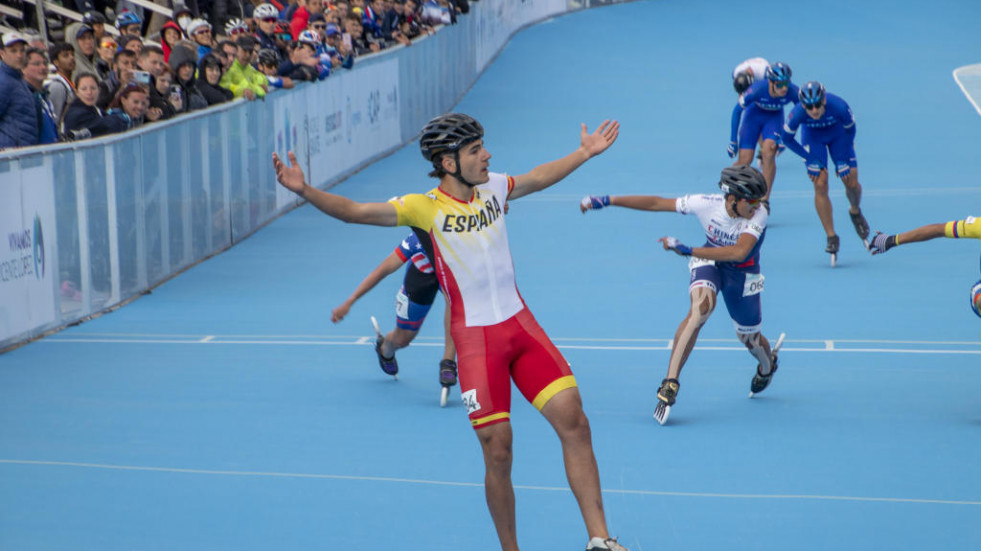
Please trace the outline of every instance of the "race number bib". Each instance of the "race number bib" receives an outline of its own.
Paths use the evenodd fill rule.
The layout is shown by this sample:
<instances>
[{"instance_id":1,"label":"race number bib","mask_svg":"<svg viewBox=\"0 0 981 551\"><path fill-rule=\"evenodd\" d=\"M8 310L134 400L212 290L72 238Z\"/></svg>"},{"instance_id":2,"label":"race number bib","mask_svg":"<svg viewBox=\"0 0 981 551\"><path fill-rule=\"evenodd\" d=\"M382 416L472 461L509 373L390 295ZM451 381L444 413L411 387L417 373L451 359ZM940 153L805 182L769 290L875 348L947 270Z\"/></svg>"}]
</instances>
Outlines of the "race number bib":
<instances>
[{"instance_id":1,"label":"race number bib","mask_svg":"<svg viewBox=\"0 0 981 551\"><path fill-rule=\"evenodd\" d=\"M743 295L745 297L760 294L764 289L764 278L762 274L746 274Z\"/></svg>"},{"instance_id":2,"label":"race number bib","mask_svg":"<svg viewBox=\"0 0 981 551\"><path fill-rule=\"evenodd\" d=\"M468 415L480 410L481 406L477 400L476 393L476 388L462 393L461 398L463 404L467 409Z\"/></svg>"},{"instance_id":3,"label":"race number bib","mask_svg":"<svg viewBox=\"0 0 981 551\"><path fill-rule=\"evenodd\" d=\"M404 290L400 290L396 297L396 313L397 317L404 319L408 319L409 315L409 301L407 296L404 292Z\"/></svg>"}]
</instances>

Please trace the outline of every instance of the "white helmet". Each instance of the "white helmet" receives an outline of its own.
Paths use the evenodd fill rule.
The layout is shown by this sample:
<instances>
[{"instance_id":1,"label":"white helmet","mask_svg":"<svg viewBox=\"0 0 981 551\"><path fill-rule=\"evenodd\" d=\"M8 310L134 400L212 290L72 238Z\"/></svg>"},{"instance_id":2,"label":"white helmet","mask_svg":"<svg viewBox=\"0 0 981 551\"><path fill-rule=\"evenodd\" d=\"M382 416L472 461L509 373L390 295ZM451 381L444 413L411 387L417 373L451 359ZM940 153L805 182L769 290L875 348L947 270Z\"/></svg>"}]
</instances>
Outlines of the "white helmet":
<instances>
[{"instance_id":1,"label":"white helmet","mask_svg":"<svg viewBox=\"0 0 981 551\"><path fill-rule=\"evenodd\" d=\"M317 47L321 42L318 36L312 31L308 30L304 30L298 34L297 42L304 43Z\"/></svg>"},{"instance_id":2,"label":"white helmet","mask_svg":"<svg viewBox=\"0 0 981 551\"><path fill-rule=\"evenodd\" d=\"M256 7L253 12L253 18L260 19L278 18L279 14L278 10L271 3L263 3Z\"/></svg>"},{"instance_id":3,"label":"white helmet","mask_svg":"<svg viewBox=\"0 0 981 551\"><path fill-rule=\"evenodd\" d=\"M225 34L230 37L249 32L249 28L242 19L234 18L227 21L225 27Z\"/></svg>"},{"instance_id":4,"label":"white helmet","mask_svg":"<svg viewBox=\"0 0 981 551\"><path fill-rule=\"evenodd\" d=\"M193 38L194 35L201 30L205 29L210 30L212 29L211 25L207 21L203 19L198 18L192 20L188 25L186 31L189 36Z\"/></svg>"}]
</instances>

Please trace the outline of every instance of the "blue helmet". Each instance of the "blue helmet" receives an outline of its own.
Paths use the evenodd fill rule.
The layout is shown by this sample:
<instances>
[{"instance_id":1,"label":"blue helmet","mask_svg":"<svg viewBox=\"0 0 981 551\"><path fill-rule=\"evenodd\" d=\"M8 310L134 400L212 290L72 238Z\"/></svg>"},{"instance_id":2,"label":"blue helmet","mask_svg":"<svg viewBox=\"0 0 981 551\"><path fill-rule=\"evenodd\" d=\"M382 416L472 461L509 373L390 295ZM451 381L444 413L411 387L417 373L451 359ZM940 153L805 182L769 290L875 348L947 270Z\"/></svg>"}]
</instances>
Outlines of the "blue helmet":
<instances>
[{"instance_id":1,"label":"blue helmet","mask_svg":"<svg viewBox=\"0 0 981 551\"><path fill-rule=\"evenodd\" d=\"M116 24L117 28L121 29L127 26L137 24L142 24L140 17L136 13L129 11L124 11L120 13L116 19Z\"/></svg>"},{"instance_id":2,"label":"blue helmet","mask_svg":"<svg viewBox=\"0 0 981 551\"><path fill-rule=\"evenodd\" d=\"M806 106L813 106L822 103L825 99L825 88L819 81L809 81L800 88L799 95L799 99L802 104Z\"/></svg>"},{"instance_id":3,"label":"blue helmet","mask_svg":"<svg viewBox=\"0 0 981 551\"><path fill-rule=\"evenodd\" d=\"M776 82L787 82L791 80L792 72L789 66L782 62L777 62L768 66L766 70L766 76L769 81Z\"/></svg>"}]
</instances>

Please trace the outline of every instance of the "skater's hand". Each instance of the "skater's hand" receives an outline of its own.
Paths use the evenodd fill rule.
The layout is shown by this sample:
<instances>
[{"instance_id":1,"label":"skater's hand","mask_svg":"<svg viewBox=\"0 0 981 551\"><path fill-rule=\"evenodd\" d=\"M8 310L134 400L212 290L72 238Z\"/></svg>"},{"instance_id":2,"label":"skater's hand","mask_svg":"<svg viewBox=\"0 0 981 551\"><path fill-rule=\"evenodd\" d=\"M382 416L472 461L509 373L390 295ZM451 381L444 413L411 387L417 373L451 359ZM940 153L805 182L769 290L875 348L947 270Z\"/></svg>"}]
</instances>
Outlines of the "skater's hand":
<instances>
[{"instance_id":1,"label":"skater's hand","mask_svg":"<svg viewBox=\"0 0 981 551\"><path fill-rule=\"evenodd\" d=\"M737 142L733 141L730 141L727 148L727 153L730 158L734 158L736 157L737 149Z\"/></svg>"},{"instance_id":2,"label":"skater's hand","mask_svg":"<svg viewBox=\"0 0 981 551\"><path fill-rule=\"evenodd\" d=\"M581 144L580 149L584 151L590 158L600 154L608 148L617 139L619 131L619 125L618 121L605 120L593 133L589 133L585 124L581 124Z\"/></svg>"},{"instance_id":3,"label":"skater's hand","mask_svg":"<svg viewBox=\"0 0 981 551\"><path fill-rule=\"evenodd\" d=\"M351 307L351 303L346 302L334 309L332 311L331 321L336 323L342 320L348 313Z\"/></svg>"},{"instance_id":4,"label":"skater's hand","mask_svg":"<svg viewBox=\"0 0 981 551\"><path fill-rule=\"evenodd\" d=\"M273 163L277 179L279 183L291 191L302 196L302 192L306 187L305 178L302 169L297 161L294 153L291 150L288 154L289 166L282 162L276 153L273 153Z\"/></svg>"},{"instance_id":5,"label":"skater's hand","mask_svg":"<svg viewBox=\"0 0 981 551\"><path fill-rule=\"evenodd\" d=\"M807 163L805 161L807 173L810 179L813 181L820 176L821 172L826 169L823 165L816 163Z\"/></svg>"},{"instance_id":6,"label":"skater's hand","mask_svg":"<svg viewBox=\"0 0 981 551\"><path fill-rule=\"evenodd\" d=\"M581 212L584 213L588 210L598 210L610 205L610 199L609 195L599 196L594 196L588 195L581 200L580 207Z\"/></svg>"},{"instance_id":7,"label":"skater's hand","mask_svg":"<svg viewBox=\"0 0 981 551\"><path fill-rule=\"evenodd\" d=\"M894 240L888 239L892 236L876 231L874 236L870 243L869 251L874 255L882 254L894 246Z\"/></svg>"},{"instance_id":8,"label":"skater's hand","mask_svg":"<svg viewBox=\"0 0 981 551\"><path fill-rule=\"evenodd\" d=\"M666 236L657 240L662 243L664 250L670 250L682 256L690 256L692 253L692 248L682 243L677 239L670 236Z\"/></svg>"}]
</instances>

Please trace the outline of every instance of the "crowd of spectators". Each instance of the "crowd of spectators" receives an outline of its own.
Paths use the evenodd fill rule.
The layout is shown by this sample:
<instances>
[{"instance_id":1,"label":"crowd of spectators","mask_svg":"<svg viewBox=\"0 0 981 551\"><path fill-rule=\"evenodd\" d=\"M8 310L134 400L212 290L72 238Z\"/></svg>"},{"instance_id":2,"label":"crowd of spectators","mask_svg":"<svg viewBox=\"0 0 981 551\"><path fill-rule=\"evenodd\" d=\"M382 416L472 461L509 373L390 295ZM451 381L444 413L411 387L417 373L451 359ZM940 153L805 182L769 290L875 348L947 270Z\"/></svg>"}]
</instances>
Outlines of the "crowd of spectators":
<instances>
[{"instance_id":1,"label":"crowd of spectators","mask_svg":"<svg viewBox=\"0 0 981 551\"><path fill-rule=\"evenodd\" d=\"M358 57L396 46L410 46L414 38L434 33L439 26L455 23L458 15L469 12L468 0L290 0L191 0L173 5L173 16L165 19L155 12L147 20L142 9L122 0L112 7L104 0L74 0L75 7L84 13L82 20L65 26L63 40L49 43L30 29L4 33L0 39L0 150L96 137L119 132L240 98L257 100L276 90L292 88L299 83L324 80L336 71L352 70ZM112 19L118 33L106 31ZM171 0L154 0L169 8Z\"/></svg>"}]
</instances>

